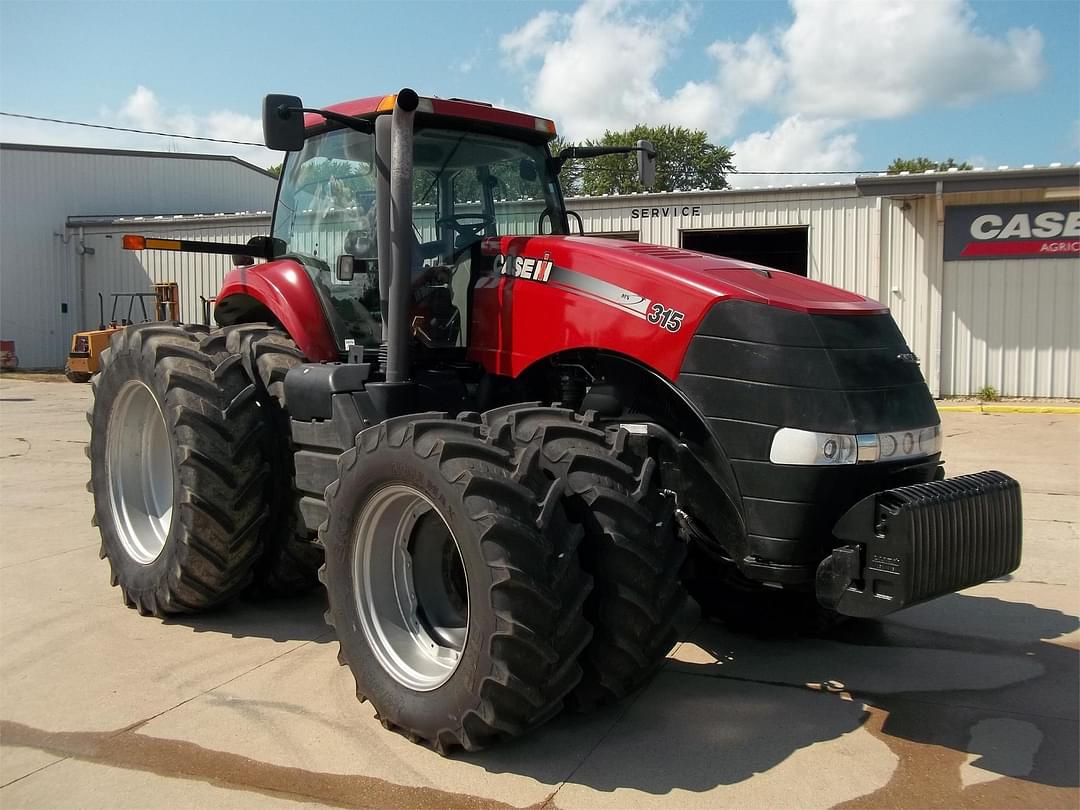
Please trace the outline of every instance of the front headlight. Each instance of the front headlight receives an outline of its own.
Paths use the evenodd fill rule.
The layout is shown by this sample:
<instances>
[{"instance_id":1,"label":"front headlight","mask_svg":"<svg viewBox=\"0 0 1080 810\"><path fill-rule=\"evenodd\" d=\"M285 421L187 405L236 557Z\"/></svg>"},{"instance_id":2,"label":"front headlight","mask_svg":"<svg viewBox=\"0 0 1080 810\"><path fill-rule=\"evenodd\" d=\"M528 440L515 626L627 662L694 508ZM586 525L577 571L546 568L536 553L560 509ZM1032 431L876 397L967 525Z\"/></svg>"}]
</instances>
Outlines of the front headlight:
<instances>
[{"instance_id":1,"label":"front headlight","mask_svg":"<svg viewBox=\"0 0 1080 810\"><path fill-rule=\"evenodd\" d=\"M799 465L837 465L899 460L934 455L942 450L942 437L940 425L929 427L873 434L848 435L807 431L794 428L782 428L775 433L770 452L770 461L776 464Z\"/></svg>"}]
</instances>

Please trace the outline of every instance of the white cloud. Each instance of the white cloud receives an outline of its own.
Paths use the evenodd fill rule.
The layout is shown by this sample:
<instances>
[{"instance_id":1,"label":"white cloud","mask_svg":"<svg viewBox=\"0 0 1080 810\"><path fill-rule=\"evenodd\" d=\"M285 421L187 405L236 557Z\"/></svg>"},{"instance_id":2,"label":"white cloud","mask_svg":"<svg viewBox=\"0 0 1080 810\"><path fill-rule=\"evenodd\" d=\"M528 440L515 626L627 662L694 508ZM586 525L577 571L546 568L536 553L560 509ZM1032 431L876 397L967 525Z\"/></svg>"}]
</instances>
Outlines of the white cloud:
<instances>
[{"instance_id":1,"label":"white cloud","mask_svg":"<svg viewBox=\"0 0 1080 810\"><path fill-rule=\"evenodd\" d=\"M555 118L566 136L575 139L600 136L606 129L624 129L641 122L666 123L704 128L714 137L728 135L735 116L728 114L719 88L708 82L688 81L669 97L660 92L656 80L670 60L679 41L688 33L692 16L684 7L662 17L633 13L632 5L614 0L585 0L573 14L561 15L546 10L502 38L499 45L508 59L531 75L528 88L532 106L538 113Z\"/></svg>"},{"instance_id":2,"label":"white cloud","mask_svg":"<svg viewBox=\"0 0 1080 810\"><path fill-rule=\"evenodd\" d=\"M813 172L847 171L858 169L861 156L856 148L856 135L841 131L839 122L822 119L812 119L796 114L783 120L771 130L753 133L732 143L731 147L735 154L735 164L750 170ZM851 176L823 174L807 175L743 175L735 174L728 178L733 187L830 183L852 180Z\"/></svg>"},{"instance_id":3,"label":"white cloud","mask_svg":"<svg viewBox=\"0 0 1080 810\"><path fill-rule=\"evenodd\" d=\"M985 97L1034 89L1045 72L1040 32L1032 28L1012 29L996 37L979 30L968 0L789 0L793 17L789 25L755 33L740 41L718 41L709 46L710 69L684 82L671 94L660 92L661 80L690 29L693 17L684 7L671 14L632 0L585 0L572 14L543 11L499 41L504 55L524 76L530 109L553 118L571 140L598 136L606 129L624 129L639 123L682 125L706 130L714 142L731 138L743 113L754 108L773 113L780 119L771 129L735 139L736 165L748 169L859 169L852 124L861 120L898 118L937 106L965 105Z\"/></svg>"},{"instance_id":4,"label":"white cloud","mask_svg":"<svg viewBox=\"0 0 1080 810\"><path fill-rule=\"evenodd\" d=\"M542 11L519 28L504 35L500 38L499 47L511 64L519 67L527 63L536 53L538 44L549 38L550 34L559 22L562 15L552 11Z\"/></svg>"},{"instance_id":5,"label":"white cloud","mask_svg":"<svg viewBox=\"0 0 1080 810\"><path fill-rule=\"evenodd\" d=\"M715 41L708 49L708 53L718 62L720 80L726 92L732 97L747 103L760 104L769 102L780 87L785 75L785 63L764 35L756 33L741 43Z\"/></svg>"},{"instance_id":6,"label":"white cloud","mask_svg":"<svg viewBox=\"0 0 1080 810\"><path fill-rule=\"evenodd\" d=\"M1032 89L1043 75L1042 37L1035 28L1010 29L1002 39L986 36L975 26L975 13L964 0L891 0L887 3L858 0L792 0L795 21L778 39L788 78L787 110L813 115L855 118L892 118L907 115L934 104L965 105L981 97Z\"/></svg>"},{"instance_id":7,"label":"white cloud","mask_svg":"<svg viewBox=\"0 0 1080 810\"><path fill-rule=\"evenodd\" d=\"M281 162L281 156L262 147L161 137L72 126L3 117L0 121L0 140L24 143L105 148L221 154L233 155L260 167ZM162 104L152 90L140 85L114 110L104 105L99 111L99 115L87 122L130 128L258 143L262 141L261 121L257 118L226 109L199 114L184 110L173 110Z\"/></svg>"},{"instance_id":8,"label":"white cloud","mask_svg":"<svg viewBox=\"0 0 1080 810\"><path fill-rule=\"evenodd\" d=\"M1033 89L1043 77L1042 35L1033 28L1011 29L1001 38L988 37L975 26L975 15L965 0L891 0L887 3L864 0L791 0L794 19L790 26L766 36L756 33L743 42L715 42L708 51L719 62L722 82L730 92L748 103L770 103L788 113L852 119L893 118L908 115L936 104L963 105L984 97Z\"/></svg>"}]
</instances>

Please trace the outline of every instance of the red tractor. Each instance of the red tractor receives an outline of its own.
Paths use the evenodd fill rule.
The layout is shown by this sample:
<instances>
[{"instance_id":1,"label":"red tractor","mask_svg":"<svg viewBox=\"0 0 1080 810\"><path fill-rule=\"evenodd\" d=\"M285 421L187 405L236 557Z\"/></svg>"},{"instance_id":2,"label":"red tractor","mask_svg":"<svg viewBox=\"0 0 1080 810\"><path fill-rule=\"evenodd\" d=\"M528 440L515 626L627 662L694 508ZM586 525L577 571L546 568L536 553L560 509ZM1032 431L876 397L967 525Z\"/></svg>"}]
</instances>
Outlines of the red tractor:
<instances>
[{"instance_id":1,"label":"red tractor","mask_svg":"<svg viewBox=\"0 0 1080 810\"><path fill-rule=\"evenodd\" d=\"M780 621L801 629L843 616L874 617L1003 575L1020 564L1020 496L1017 482L997 472L944 479L939 418L916 361L885 307L867 298L765 267L671 248L572 235L557 175L565 159L634 152L647 182L655 156L649 144L550 152L553 122L468 101L422 98L407 90L310 111L296 97L267 96L264 108L266 146L286 152L270 235L241 246L125 237L127 247L237 253L213 308L217 328L173 323L138 324L115 334L93 381L91 484L104 555L128 605L152 616L207 610L252 587L277 594L324 583L342 660L384 724L440 751L481 748L545 722L567 704L583 709L621 697L643 684L675 641L674 620L688 590L704 612L734 622Z\"/></svg>"}]
</instances>

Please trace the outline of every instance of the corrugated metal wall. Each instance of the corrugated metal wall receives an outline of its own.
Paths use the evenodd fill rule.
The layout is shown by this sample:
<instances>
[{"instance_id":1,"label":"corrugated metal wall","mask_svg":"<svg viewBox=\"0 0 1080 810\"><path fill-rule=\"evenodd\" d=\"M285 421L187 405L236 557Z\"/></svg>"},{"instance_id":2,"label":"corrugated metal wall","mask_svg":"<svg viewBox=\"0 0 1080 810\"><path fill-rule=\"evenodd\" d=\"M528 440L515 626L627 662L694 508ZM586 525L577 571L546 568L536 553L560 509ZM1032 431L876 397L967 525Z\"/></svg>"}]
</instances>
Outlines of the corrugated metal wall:
<instances>
[{"instance_id":1,"label":"corrugated metal wall","mask_svg":"<svg viewBox=\"0 0 1080 810\"><path fill-rule=\"evenodd\" d=\"M939 355L934 311L940 313L940 292L934 281L935 266L940 267L940 254L935 202L924 198L908 200L881 199L880 262L880 301L887 305L913 352L920 358L922 371L932 391L938 394Z\"/></svg>"},{"instance_id":2,"label":"corrugated metal wall","mask_svg":"<svg viewBox=\"0 0 1080 810\"><path fill-rule=\"evenodd\" d=\"M943 293L941 391L943 395L970 395L989 385L1002 395L1026 397L1080 397L1080 259L1014 260L952 261L942 263ZM946 205L959 205L1040 202L1045 198L1041 189L945 195Z\"/></svg>"},{"instance_id":3,"label":"corrugated metal wall","mask_svg":"<svg viewBox=\"0 0 1080 810\"><path fill-rule=\"evenodd\" d=\"M568 207L582 215L586 232L639 232L642 242L680 247L683 230L698 230L805 226L809 228L809 277L875 298L879 296L879 199L860 196L850 187L756 192L680 193L624 197L575 198L567 201ZM661 216L633 217L632 211L639 208L659 209ZM699 206L701 214L683 213L688 206ZM664 216L665 209L675 213Z\"/></svg>"},{"instance_id":4,"label":"corrugated metal wall","mask_svg":"<svg viewBox=\"0 0 1080 810\"><path fill-rule=\"evenodd\" d=\"M1028 260L944 262L944 320L942 340L942 395L969 394L991 385L1003 396L1080 397L1080 262L1069 260Z\"/></svg>"},{"instance_id":5,"label":"corrugated metal wall","mask_svg":"<svg viewBox=\"0 0 1080 810\"><path fill-rule=\"evenodd\" d=\"M152 283L174 281L179 285L182 321L202 322L202 306L200 296L211 298L217 294L225 274L232 266L230 256L221 255L153 250L123 251L121 236L126 233L137 233L158 238L180 239L245 244L250 237L269 234L270 218L265 216L218 218L201 223L196 220L147 219L88 226L84 228L86 244L94 249L94 255L85 257L85 285L86 316L81 328L88 329L98 326L98 292L104 296L105 318L109 319L112 294L117 292L152 291Z\"/></svg>"},{"instance_id":6,"label":"corrugated metal wall","mask_svg":"<svg viewBox=\"0 0 1080 810\"><path fill-rule=\"evenodd\" d=\"M934 395L969 395L990 384L1005 396L1080 397L1080 260L943 262L937 200L931 196L900 199L858 196L852 187L800 189L568 199L568 207L582 215L586 233L639 233L641 241L678 247L683 230L801 226L809 228L809 277L875 298L889 306L913 351L921 358L923 371ZM269 216L141 220L86 227L86 242L96 253L81 259L57 237L32 259L40 266L63 267L63 273L41 273L37 283L42 296L53 301L77 299L80 262L85 265L87 314L81 328L97 324L96 293L148 289L153 280L176 280L180 285L184 319L197 321L201 316L200 296L214 296L229 265L228 257L150 251L135 253L120 251L119 236L135 230L156 236L238 242L269 231ZM533 229L540 210L536 204L500 203L500 231L523 232ZM1042 190L946 195L943 205L1034 201L1042 199ZM5 305L4 316L26 334L44 334L32 311ZM415 220L423 240L435 239L434 212L425 210ZM634 209L667 207L669 216L633 216ZM684 213L684 206L697 206L698 214Z\"/></svg>"},{"instance_id":7,"label":"corrugated metal wall","mask_svg":"<svg viewBox=\"0 0 1080 810\"><path fill-rule=\"evenodd\" d=\"M0 339L14 340L22 368L62 366L68 350L70 335L88 321L97 322L96 298L91 304L89 318L80 311L78 234L65 228L68 217L83 215L118 215L128 213L179 213L270 210L275 192L275 180L236 161L165 155L31 149L5 146L0 152Z\"/></svg>"}]
</instances>

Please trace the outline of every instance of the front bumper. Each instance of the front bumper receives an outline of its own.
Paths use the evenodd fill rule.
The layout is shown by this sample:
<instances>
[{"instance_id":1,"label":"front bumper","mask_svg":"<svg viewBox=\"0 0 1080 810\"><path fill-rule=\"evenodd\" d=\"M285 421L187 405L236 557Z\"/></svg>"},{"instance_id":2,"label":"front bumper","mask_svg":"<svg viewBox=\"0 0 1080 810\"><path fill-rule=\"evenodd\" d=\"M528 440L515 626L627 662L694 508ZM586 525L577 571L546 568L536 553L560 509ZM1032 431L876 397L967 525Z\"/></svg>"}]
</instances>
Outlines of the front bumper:
<instances>
[{"instance_id":1,"label":"front bumper","mask_svg":"<svg viewBox=\"0 0 1080 810\"><path fill-rule=\"evenodd\" d=\"M1001 473L992 471L886 490L864 498L844 514L832 530L835 537L847 543L835 549L817 567L815 589L819 603L842 614L859 617L876 617L1005 575L1019 567L1022 541L1022 520L1019 482Z\"/></svg>"}]
</instances>

